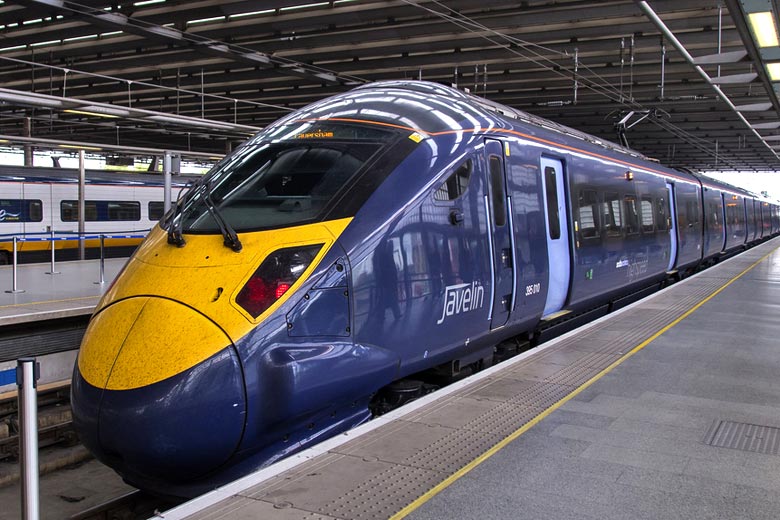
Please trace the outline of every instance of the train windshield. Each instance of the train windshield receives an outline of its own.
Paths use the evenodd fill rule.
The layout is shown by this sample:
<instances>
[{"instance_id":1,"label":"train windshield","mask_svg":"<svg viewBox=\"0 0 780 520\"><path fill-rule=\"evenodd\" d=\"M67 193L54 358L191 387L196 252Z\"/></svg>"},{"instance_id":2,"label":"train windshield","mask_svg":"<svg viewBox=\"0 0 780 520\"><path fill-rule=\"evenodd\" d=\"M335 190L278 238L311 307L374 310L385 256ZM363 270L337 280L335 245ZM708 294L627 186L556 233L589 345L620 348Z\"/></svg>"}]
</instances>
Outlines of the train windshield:
<instances>
[{"instance_id":1,"label":"train windshield","mask_svg":"<svg viewBox=\"0 0 780 520\"><path fill-rule=\"evenodd\" d=\"M398 136L397 132L369 126L327 123L299 123L275 128L252 139L221 162L187 193L178 211L173 214L174 225L186 233L218 233L226 227L237 232L278 228L325 220L353 183Z\"/></svg>"}]
</instances>

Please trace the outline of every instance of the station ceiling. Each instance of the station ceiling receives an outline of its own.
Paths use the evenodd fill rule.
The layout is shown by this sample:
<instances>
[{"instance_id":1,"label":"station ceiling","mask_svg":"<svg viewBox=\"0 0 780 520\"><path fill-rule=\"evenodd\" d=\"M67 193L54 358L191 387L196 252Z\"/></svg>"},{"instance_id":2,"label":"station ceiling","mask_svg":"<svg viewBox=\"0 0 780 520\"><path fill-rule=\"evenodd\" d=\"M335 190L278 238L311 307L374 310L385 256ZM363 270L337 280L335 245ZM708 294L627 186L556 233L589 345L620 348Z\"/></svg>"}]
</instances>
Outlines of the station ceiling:
<instances>
[{"instance_id":1,"label":"station ceiling","mask_svg":"<svg viewBox=\"0 0 780 520\"><path fill-rule=\"evenodd\" d=\"M746 15L763 10L777 15L777 0L599 0L339 0L313 3L296 0L156 0L135 2L88 0L8 0L0 3L0 135L121 145L224 153L253 131L306 104L370 81L402 78L434 81L469 89L473 93L618 143L617 125L622 119L628 146L667 165L701 171L778 170L780 146L780 102L766 65L780 59L780 48L759 48Z\"/></svg>"}]
</instances>

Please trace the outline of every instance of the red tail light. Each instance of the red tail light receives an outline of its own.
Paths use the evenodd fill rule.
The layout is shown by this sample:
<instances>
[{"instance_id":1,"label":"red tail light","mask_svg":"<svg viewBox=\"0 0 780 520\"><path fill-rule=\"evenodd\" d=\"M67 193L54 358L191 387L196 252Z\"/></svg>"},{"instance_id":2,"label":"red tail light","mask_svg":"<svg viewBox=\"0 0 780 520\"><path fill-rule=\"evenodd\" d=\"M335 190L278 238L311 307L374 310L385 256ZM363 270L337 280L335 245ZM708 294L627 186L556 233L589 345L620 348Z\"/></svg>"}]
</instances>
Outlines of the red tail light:
<instances>
[{"instance_id":1,"label":"red tail light","mask_svg":"<svg viewBox=\"0 0 780 520\"><path fill-rule=\"evenodd\" d=\"M261 264L237 296L236 302L251 315L256 318L287 292L311 263L322 248L323 244L279 249L270 254Z\"/></svg>"},{"instance_id":2,"label":"red tail light","mask_svg":"<svg viewBox=\"0 0 780 520\"><path fill-rule=\"evenodd\" d=\"M276 299L279 299L291 286L291 284L282 282L281 282L277 284L277 286L275 294Z\"/></svg>"}]
</instances>

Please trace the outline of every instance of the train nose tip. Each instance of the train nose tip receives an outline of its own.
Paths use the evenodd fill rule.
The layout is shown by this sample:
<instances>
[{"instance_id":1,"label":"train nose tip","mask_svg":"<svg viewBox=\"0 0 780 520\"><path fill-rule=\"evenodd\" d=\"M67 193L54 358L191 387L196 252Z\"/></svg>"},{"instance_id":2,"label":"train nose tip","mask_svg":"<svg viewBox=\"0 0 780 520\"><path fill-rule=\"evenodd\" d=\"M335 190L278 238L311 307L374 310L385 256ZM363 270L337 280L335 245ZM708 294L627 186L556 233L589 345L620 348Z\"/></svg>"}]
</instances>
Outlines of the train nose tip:
<instances>
[{"instance_id":1,"label":"train nose tip","mask_svg":"<svg viewBox=\"0 0 780 520\"><path fill-rule=\"evenodd\" d=\"M73 411L77 426L88 447L100 458L131 482L142 482L150 480L183 481L194 479L215 469L228 460L238 446L243 432L245 412L244 383L239 361L227 337L213 322L186 306L158 298L137 298L120 302L105 309L91 323L82 346L73 386ZM102 361L110 361L108 370L95 366Z\"/></svg>"}]
</instances>

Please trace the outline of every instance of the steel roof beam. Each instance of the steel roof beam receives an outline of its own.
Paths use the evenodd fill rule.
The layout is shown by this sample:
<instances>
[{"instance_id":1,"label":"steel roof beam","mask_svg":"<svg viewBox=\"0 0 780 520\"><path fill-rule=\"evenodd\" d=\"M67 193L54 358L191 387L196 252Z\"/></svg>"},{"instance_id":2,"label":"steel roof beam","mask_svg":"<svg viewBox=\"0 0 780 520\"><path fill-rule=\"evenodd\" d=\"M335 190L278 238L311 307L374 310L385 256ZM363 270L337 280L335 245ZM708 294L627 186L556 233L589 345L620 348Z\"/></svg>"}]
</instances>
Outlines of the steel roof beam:
<instances>
[{"instance_id":1,"label":"steel roof beam","mask_svg":"<svg viewBox=\"0 0 780 520\"><path fill-rule=\"evenodd\" d=\"M649 5L647 1L642 0L637 3L641 9L672 44L694 68L705 81L715 90L718 95L738 116L759 140L763 141L761 136L747 119L742 114L737 111L736 107L728 97L705 71L700 66L695 64L693 58L682 44L658 16ZM780 155L766 143L764 143L773 153L780 160Z\"/></svg>"}]
</instances>

